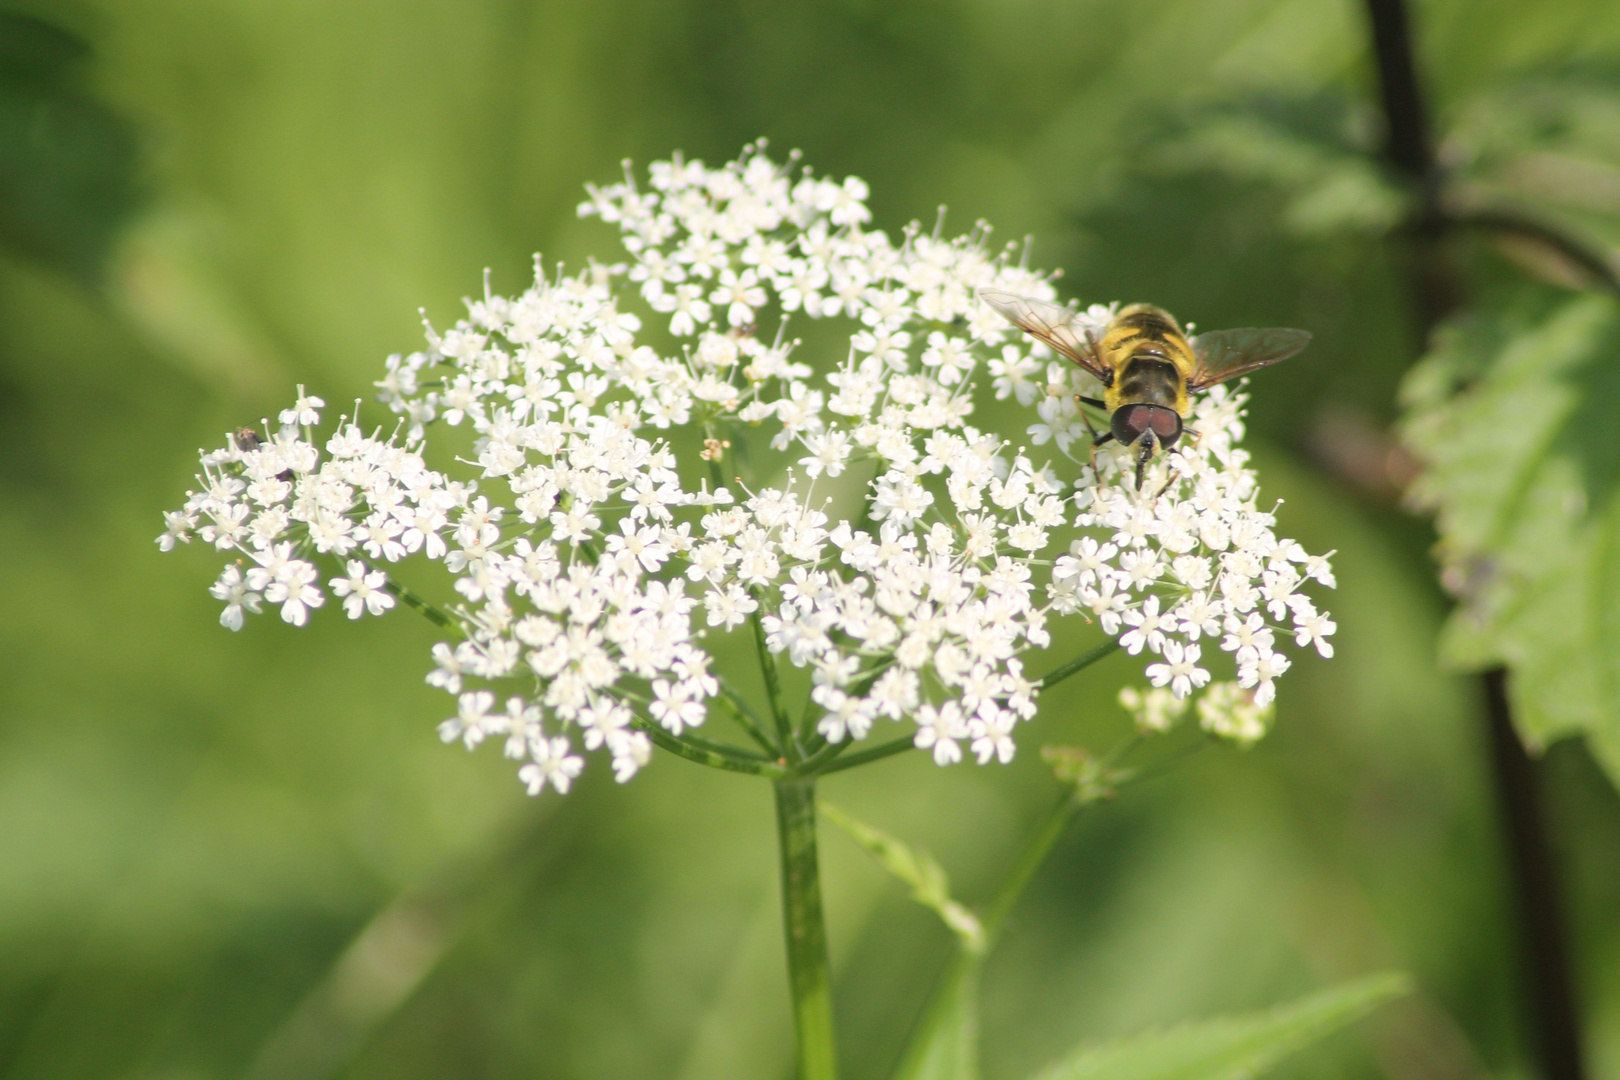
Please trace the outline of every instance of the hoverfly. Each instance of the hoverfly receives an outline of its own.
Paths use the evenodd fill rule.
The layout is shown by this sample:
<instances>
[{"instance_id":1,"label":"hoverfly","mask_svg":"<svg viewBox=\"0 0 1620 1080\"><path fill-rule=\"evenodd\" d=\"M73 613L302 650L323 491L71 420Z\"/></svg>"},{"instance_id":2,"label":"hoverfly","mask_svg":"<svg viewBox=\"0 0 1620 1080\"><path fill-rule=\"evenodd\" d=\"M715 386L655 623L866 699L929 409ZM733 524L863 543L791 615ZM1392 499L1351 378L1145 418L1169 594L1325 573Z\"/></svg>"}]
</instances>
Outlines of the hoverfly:
<instances>
[{"instance_id":1,"label":"hoverfly","mask_svg":"<svg viewBox=\"0 0 1620 1080\"><path fill-rule=\"evenodd\" d=\"M995 290L981 290L980 296L1006 319L1084 368L1103 383L1104 399L1078 397L1081 402L1111 413L1110 431L1094 437L1094 446L1113 440L1132 450L1136 460L1136 489L1141 490L1144 469L1160 448L1171 448L1182 435L1189 395L1287 358L1304 349L1312 336L1304 330L1280 328L1242 328L1202 333L1189 339L1171 314L1150 304L1132 304L1117 312L1099 338L1089 328L1075 322L1075 310L1048 302Z\"/></svg>"}]
</instances>

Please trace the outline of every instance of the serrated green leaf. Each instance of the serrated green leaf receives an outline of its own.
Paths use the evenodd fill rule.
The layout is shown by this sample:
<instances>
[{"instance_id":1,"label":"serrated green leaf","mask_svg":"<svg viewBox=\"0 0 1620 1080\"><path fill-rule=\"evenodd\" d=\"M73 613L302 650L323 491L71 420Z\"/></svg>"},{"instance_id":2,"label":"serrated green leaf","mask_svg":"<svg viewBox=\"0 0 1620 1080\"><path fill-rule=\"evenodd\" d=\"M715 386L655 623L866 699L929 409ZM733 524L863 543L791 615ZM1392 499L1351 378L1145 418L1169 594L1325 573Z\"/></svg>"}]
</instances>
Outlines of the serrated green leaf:
<instances>
[{"instance_id":1,"label":"serrated green leaf","mask_svg":"<svg viewBox=\"0 0 1620 1080\"><path fill-rule=\"evenodd\" d=\"M911 887L911 898L936 913L950 930L957 935L966 950L975 951L981 948L985 936L977 916L949 896L949 882L944 870L927 851L913 848L901 841L857 820L825 801L818 801L818 808L827 819L841 829L899 880Z\"/></svg>"},{"instance_id":2,"label":"serrated green leaf","mask_svg":"<svg viewBox=\"0 0 1620 1080\"><path fill-rule=\"evenodd\" d=\"M1614 776L1620 776L1620 545L1620 424L1620 304L1608 297L1586 296L1529 314L1499 311L1448 327L1435 351L1414 370L1402 393L1408 407L1404 436L1425 467L1411 494L1436 512L1444 582L1461 600L1442 637L1442 659L1453 667L1472 670L1506 664L1516 721L1528 744L1538 747L1567 734L1588 733Z\"/></svg>"},{"instance_id":3,"label":"serrated green leaf","mask_svg":"<svg viewBox=\"0 0 1620 1080\"><path fill-rule=\"evenodd\" d=\"M1353 1022L1380 1003L1409 991L1409 980L1400 973L1387 973L1348 982L1264 1012L1200 1021L1082 1049L1040 1073L1034 1080L1249 1080L1262 1074L1287 1056Z\"/></svg>"}]
</instances>

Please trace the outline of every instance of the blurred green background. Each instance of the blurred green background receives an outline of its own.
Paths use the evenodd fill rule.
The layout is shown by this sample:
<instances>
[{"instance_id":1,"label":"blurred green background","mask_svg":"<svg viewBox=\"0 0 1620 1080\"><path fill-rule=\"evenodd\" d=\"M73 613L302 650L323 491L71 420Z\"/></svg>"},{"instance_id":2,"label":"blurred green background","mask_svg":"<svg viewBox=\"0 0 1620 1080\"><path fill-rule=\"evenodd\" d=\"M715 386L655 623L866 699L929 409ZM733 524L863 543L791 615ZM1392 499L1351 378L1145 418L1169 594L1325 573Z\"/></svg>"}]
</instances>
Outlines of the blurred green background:
<instances>
[{"instance_id":1,"label":"blurred green background","mask_svg":"<svg viewBox=\"0 0 1620 1080\"><path fill-rule=\"evenodd\" d=\"M1154 301L1203 326L1297 324L1317 334L1311 352L1257 383L1253 430L1266 490L1286 499L1282 526L1314 551L1337 548L1337 659L1302 658L1283 685L1276 733L1251 752L1217 749L1085 816L1035 882L986 978L985 1057L990 1080L1023 1076L1077 1041L1276 1001L1336 979L1391 966L1413 972L1421 992L1283 1068L1285 1077L1530 1077L1524 989L1476 681L1440 673L1434 640L1449 603L1434 583L1428 527L1398 510L1376 454L1417 343L1378 148L1377 92L1361 7L1343 0L791 0L391 3L147 0L10 5L0 23L0 857L0 1078L782 1077L790 1056L768 789L664 757L624 789L596 766L567 798L528 799L497 752L467 755L435 737L448 699L420 682L433 629L406 616L351 626L329 606L301 633L265 617L230 635L206 592L219 559L195 547L161 558L152 540L195 472L194 449L285 405L299 381L335 404L369 393L383 356L420 342L420 308L449 323L488 267L497 290L522 290L535 252L571 263L615 253L611 231L574 216L582 185L679 150L718 163L761 134L825 172L868 179L878 224L893 230L948 203L955 232L987 217L1003 239L1032 235L1035 265L1064 268L1066 296ZM1050 695L1014 766L942 770L907 756L827 781L831 800L938 855L966 900L983 898L1055 791L1032 749L1044 741L1106 746L1126 723L1112 697L1138 668L1118 657ZM1417 5L1418 57L1440 124L1468 133L1452 154L1563 133L1499 128L1525 79L1572 78L1600 101L1620 93L1620 6L1600 0L1435 0ZM948 934L841 836L827 831L823 843L843 1053L851 1080L886 1075L944 955ZM1543 759L1592 1077L1620 1079L1620 800L1579 743L1566 742ZM1620 178L1620 139L1599 124L1586 175ZM1620 199L1596 181L1580 212L1601 232Z\"/></svg>"}]
</instances>

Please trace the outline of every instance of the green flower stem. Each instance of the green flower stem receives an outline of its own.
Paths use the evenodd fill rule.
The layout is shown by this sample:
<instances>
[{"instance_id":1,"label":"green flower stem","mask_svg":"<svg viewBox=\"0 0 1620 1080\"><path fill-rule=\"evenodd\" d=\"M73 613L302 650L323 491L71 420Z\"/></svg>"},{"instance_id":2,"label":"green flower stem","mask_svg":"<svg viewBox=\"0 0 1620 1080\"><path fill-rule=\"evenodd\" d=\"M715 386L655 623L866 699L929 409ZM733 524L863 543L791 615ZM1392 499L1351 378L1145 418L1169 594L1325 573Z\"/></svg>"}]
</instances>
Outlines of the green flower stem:
<instances>
[{"instance_id":1,"label":"green flower stem","mask_svg":"<svg viewBox=\"0 0 1620 1080\"><path fill-rule=\"evenodd\" d=\"M1045 690L1110 655L1120 647L1117 640L1109 640L1039 679L1036 684L1040 689Z\"/></svg>"},{"instance_id":2,"label":"green flower stem","mask_svg":"<svg viewBox=\"0 0 1620 1080\"><path fill-rule=\"evenodd\" d=\"M790 775L812 777L820 774L851 745L850 739L836 744L827 744L823 738L818 747L814 744L807 748L808 756L790 769Z\"/></svg>"},{"instance_id":3,"label":"green flower stem","mask_svg":"<svg viewBox=\"0 0 1620 1080\"><path fill-rule=\"evenodd\" d=\"M842 756L821 768L817 775L826 775L892 756L914 748L914 736L904 736L868 749Z\"/></svg>"},{"instance_id":4,"label":"green flower stem","mask_svg":"<svg viewBox=\"0 0 1620 1080\"><path fill-rule=\"evenodd\" d=\"M983 936L979 954L988 953L1005 921L1030 880L1075 815L1093 800L1085 798L1077 791L1068 791L1042 821L1028 841L1009 875L984 911L981 921Z\"/></svg>"},{"instance_id":5,"label":"green flower stem","mask_svg":"<svg viewBox=\"0 0 1620 1080\"><path fill-rule=\"evenodd\" d=\"M782 751L767 734L747 700L727 682L723 679L718 679L721 696L739 724L752 739L774 760L781 758Z\"/></svg>"},{"instance_id":6,"label":"green flower stem","mask_svg":"<svg viewBox=\"0 0 1620 1080\"><path fill-rule=\"evenodd\" d=\"M686 739L672 735L661 727L641 717L634 717L631 725L647 734L656 745L670 752L694 762L719 769L775 778L785 775L785 769L772 762L734 756L717 750L694 745ZM716 743L709 743L708 747L721 747Z\"/></svg>"},{"instance_id":7,"label":"green flower stem","mask_svg":"<svg viewBox=\"0 0 1620 1080\"><path fill-rule=\"evenodd\" d=\"M796 1040L798 1080L836 1080L837 1073L827 941L822 909L818 869L814 778L784 778L775 782L784 924Z\"/></svg>"},{"instance_id":8,"label":"green flower stem","mask_svg":"<svg viewBox=\"0 0 1620 1080\"><path fill-rule=\"evenodd\" d=\"M792 760L798 759L800 755L794 737L792 726L783 702L779 676L775 658L769 650L758 607L749 617L754 630L757 651L782 754Z\"/></svg>"},{"instance_id":9,"label":"green flower stem","mask_svg":"<svg viewBox=\"0 0 1620 1080\"><path fill-rule=\"evenodd\" d=\"M777 757L754 750L710 739L687 732L677 738L695 748L720 754L724 756L745 760L778 764Z\"/></svg>"},{"instance_id":10,"label":"green flower stem","mask_svg":"<svg viewBox=\"0 0 1620 1080\"><path fill-rule=\"evenodd\" d=\"M384 588L407 606L417 611L431 622L440 627L449 630L458 638L466 637L459 621L446 612L416 594L406 587L390 577L386 582Z\"/></svg>"}]
</instances>

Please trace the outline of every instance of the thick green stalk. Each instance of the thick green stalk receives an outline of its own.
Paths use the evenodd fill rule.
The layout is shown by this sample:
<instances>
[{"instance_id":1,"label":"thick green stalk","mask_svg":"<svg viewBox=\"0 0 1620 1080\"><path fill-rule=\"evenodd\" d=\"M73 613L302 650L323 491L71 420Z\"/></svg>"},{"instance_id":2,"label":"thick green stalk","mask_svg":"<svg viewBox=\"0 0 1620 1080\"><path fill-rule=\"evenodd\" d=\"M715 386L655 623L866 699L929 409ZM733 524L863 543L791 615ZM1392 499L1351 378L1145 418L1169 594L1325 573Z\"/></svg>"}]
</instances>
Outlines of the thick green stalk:
<instances>
[{"instance_id":1,"label":"thick green stalk","mask_svg":"<svg viewBox=\"0 0 1620 1080\"><path fill-rule=\"evenodd\" d=\"M836 1080L837 1072L827 942L822 908L818 868L814 778L777 780L775 786L779 838L784 925L796 1039L798 1080Z\"/></svg>"}]
</instances>

